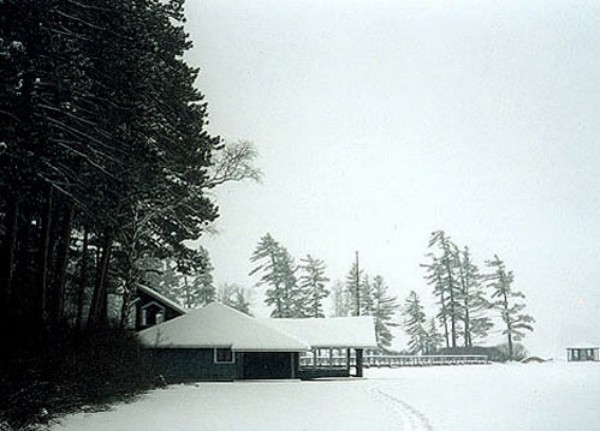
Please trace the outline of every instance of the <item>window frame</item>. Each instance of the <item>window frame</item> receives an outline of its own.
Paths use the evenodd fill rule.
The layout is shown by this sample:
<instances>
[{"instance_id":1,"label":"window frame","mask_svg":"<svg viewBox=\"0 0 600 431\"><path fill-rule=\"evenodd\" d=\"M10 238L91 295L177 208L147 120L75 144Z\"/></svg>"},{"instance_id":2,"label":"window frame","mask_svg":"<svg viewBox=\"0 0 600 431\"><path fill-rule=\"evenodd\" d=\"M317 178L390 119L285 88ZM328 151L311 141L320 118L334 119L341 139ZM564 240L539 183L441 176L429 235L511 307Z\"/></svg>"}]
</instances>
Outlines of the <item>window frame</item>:
<instances>
[{"instance_id":1,"label":"window frame","mask_svg":"<svg viewBox=\"0 0 600 431\"><path fill-rule=\"evenodd\" d=\"M163 323L166 319L166 307L158 302L153 300L148 302L140 307L141 315L141 326L154 326L158 324ZM152 306L156 306L160 311L154 314L154 323L148 323L148 311ZM158 315L162 315L162 319L157 319Z\"/></svg>"},{"instance_id":2,"label":"window frame","mask_svg":"<svg viewBox=\"0 0 600 431\"><path fill-rule=\"evenodd\" d=\"M215 364L234 364L235 362L235 354L231 348L232 347L215 347L213 350L213 359ZM231 360L226 361L220 360L219 359L218 351L227 351L229 352L231 356Z\"/></svg>"}]
</instances>

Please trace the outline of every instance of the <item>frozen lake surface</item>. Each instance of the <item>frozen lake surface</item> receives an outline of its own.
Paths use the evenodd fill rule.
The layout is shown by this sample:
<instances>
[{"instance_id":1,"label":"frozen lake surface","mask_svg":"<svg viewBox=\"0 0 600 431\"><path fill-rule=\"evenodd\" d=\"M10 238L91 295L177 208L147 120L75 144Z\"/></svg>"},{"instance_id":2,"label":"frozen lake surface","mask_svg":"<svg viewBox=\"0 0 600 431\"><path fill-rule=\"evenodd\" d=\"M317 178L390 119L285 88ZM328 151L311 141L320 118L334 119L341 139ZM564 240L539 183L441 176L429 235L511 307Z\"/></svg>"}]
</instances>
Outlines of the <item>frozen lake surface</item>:
<instances>
[{"instance_id":1,"label":"frozen lake surface","mask_svg":"<svg viewBox=\"0 0 600 431\"><path fill-rule=\"evenodd\" d=\"M242 430L391 430L400 431L423 430L451 431L480 430L595 430L600 428L600 363L576 363L553 362L541 364L480 365L366 370L364 379L304 381L262 381L176 385L147 393L131 403L117 405L107 412L77 414L65 417L52 427L52 431L129 431L139 429L158 431Z\"/></svg>"}]
</instances>

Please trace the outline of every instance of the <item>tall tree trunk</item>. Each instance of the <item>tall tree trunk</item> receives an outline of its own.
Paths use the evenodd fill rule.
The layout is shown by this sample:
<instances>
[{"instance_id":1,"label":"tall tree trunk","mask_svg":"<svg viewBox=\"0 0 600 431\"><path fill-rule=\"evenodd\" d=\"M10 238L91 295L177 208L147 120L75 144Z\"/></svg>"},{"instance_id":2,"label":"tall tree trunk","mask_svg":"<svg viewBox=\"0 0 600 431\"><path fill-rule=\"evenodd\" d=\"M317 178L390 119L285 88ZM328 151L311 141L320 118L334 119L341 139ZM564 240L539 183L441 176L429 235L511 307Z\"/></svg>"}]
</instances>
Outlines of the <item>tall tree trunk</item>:
<instances>
[{"instance_id":1,"label":"tall tree trunk","mask_svg":"<svg viewBox=\"0 0 600 431\"><path fill-rule=\"evenodd\" d=\"M48 263L49 257L50 237L52 222L53 190L52 185L48 185L48 190L45 199L45 205L42 214L40 238L39 239L39 252L35 301L35 317L39 325L39 330L43 329L47 322L48 316L48 279L49 267Z\"/></svg>"},{"instance_id":2,"label":"tall tree trunk","mask_svg":"<svg viewBox=\"0 0 600 431\"><path fill-rule=\"evenodd\" d=\"M64 303L66 276L68 262L70 249L72 221L74 216L75 206L69 202L66 207L65 213L62 222L62 229L60 235L55 272L52 305L51 309L52 311L51 321L55 324L59 324L63 319L64 311Z\"/></svg>"},{"instance_id":3,"label":"tall tree trunk","mask_svg":"<svg viewBox=\"0 0 600 431\"><path fill-rule=\"evenodd\" d=\"M451 331L451 342L452 348L456 348L457 346L456 316L456 301L454 297L454 285L449 265L447 266L448 276L448 281L449 283L448 288L450 296L449 300L449 304Z\"/></svg>"},{"instance_id":4,"label":"tall tree trunk","mask_svg":"<svg viewBox=\"0 0 600 431\"><path fill-rule=\"evenodd\" d=\"M16 253L19 210L19 202L15 199L9 206L6 216L6 234L2 241L0 251L0 310L8 311L12 309L11 304L13 296L13 287L14 269L16 261Z\"/></svg>"},{"instance_id":5,"label":"tall tree trunk","mask_svg":"<svg viewBox=\"0 0 600 431\"><path fill-rule=\"evenodd\" d=\"M506 289L503 290L504 312L505 322L507 326L508 346L509 361L513 361L513 350L512 333L511 322L510 318L509 311L508 299Z\"/></svg>"},{"instance_id":6,"label":"tall tree trunk","mask_svg":"<svg viewBox=\"0 0 600 431\"><path fill-rule=\"evenodd\" d=\"M35 240L37 236L34 227L34 218L29 201L22 201L20 207L19 213L20 213L17 223L17 235L15 247L14 262L14 269L12 281L11 294L10 302L11 306L10 312L16 320L21 322L26 328L26 332L36 332L35 311L36 275L35 271L37 255L35 252L37 244Z\"/></svg>"},{"instance_id":7,"label":"tall tree trunk","mask_svg":"<svg viewBox=\"0 0 600 431\"><path fill-rule=\"evenodd\" d=\"M89 232L87 228L84 228L81 263L80 270L79 280L78 280L76 296L76 317L75 326L77 331L80 331L82 327L84 302L85 298L85 289L87 285L87 277L88 255Z\"/></svg>"},{"instance_id":8,"label":"tall tree trunk","mask_svg":"<svg viewBox=\"0 0 600 431\"><path fill-rule=\"evenodd\" d=\"M124 285L119 324L121 328L126 328L131 310L133 301L137 290L137 286L140 281L133 270L131 270L125 282L125 287Z\"/></svg>"},{"instance_id":9,"label":"tall tree trunk","mask_svg":"<svg viewBox=\"0 0 600 431\"><path fill-rule=\"evenodd\" d=\"M112 242L112 238L110 234L106 234L102 247L101 257L98 263L96 280L88 317L88 327L91 328L99 325L105 323L106 319L105 313L107 304L107 294L106 285Z\"/></svg>"},{"instance_id":10,"label":"tall tree trunk","mask_svg":"<svg viewBox=\"0 0 600 431\"><path fill-rule=\"evenodd\" d=\"M444 333L446 348L450 348L449 328L448 327L446 306L444 301L442 297L442 321L444 329Z\"/></svg>"},{"instance_id":11,"label":"tall tree trunk","mask_svg":"<svg viewBox=\"0 0 600 431\"><path fill-rule=\"evenodd\" d=\"M464 343L465 347L472 347L471 335L470 330L470 325L469 308L468 301L465 301L465 312L464 323L465 327L464 328Z\"/></svg>"},{"instance_id":12,"label":"tall tree trunk","mask_svg":"<svg viewBox=\"0 0 600 431\"><path fill-rule=\"evenodd\" d=\"M468 265L469 261L461 262L459 259L460 282L461 294L464 299L463 305L464 307L464 313L463 317L464 329L463 334L465 347L472 347L470 330L469 295L469 291L468 287L469 283L466 276L465 271L465 267Z\"/></svg>"},{"instance_id":13,"label":"tall tree trunk","mask_svg":"<svg viewBox=\"0 0 600 431\"><path fill-rule=\"evenodd\" d=\"M449 337L449 332L447 320L447 310L446 301L442 284L441 283L441 279L438 274L438 282L442 287L440 291L440 300L442 312L442 324L443 322L445 340L446 348L450 348Z\"/></svg>"}]
</instances>

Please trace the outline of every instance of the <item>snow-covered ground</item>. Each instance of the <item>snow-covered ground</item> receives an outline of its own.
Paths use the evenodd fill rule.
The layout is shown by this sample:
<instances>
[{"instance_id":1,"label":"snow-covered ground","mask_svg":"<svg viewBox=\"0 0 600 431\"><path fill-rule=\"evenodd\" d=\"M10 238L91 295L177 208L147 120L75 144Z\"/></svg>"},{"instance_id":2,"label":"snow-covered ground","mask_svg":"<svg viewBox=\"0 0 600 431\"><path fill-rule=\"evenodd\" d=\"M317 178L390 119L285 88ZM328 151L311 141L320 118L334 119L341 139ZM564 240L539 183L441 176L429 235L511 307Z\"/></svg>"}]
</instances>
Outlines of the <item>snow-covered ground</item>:
<instances>
[{"instance_id":1,"label":"snow-covered ground","mask_svg":"<svg viewBox=\"0 0 600 431\"><path fill-rule=\"evenodd\" d=\"M145 394L132 403L118 405L106 412L78 414L65 417L52 427L52 431L130 431L139 429L157 431L244 430L393 430L397 431L424 430L450 431L459 430L595 430L600 428L600 363L574 363L557 362L540 364L480 365L366 370L365 379L310 381L263 381L177 385Z\"/></svg>"}]
</instances>

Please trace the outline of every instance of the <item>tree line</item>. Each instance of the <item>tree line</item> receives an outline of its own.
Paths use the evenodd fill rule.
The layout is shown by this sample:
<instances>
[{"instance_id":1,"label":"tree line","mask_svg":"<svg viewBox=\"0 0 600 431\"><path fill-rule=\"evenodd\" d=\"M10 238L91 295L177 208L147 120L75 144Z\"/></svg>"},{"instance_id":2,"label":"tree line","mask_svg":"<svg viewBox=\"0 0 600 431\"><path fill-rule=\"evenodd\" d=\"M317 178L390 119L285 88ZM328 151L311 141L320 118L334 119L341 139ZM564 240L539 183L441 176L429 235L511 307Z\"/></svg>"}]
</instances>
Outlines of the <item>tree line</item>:
<instances>
[{"instance_id":1,"label":"tree line","mask_svg":"<svg viewBox=\"0 0 600 431\"><path fill-rule=\"evenodd\" d=\"M427 320L420 298L413 290L405 301L403 326L409 338L409 350L413 353L434 353L442 344L448 349L455 349L461 345L468 348L473 347L475 342L485 339L494 325L493 316L499 317L503 325L502 334L506 336L509 360L514 357L514 343L523 339L527 332L532 331L535 320L525 312L524 294L513 289L514 274L497 255L484 263L489 270L488 274L481 274L478 266L474 263L468 246L461 249L442 231L436 231L431 234L429 247L432 251L426 255L429 261L421 266L426 270L426 282L432 287L438 308L435 316ZM436 323L440 325L441 333Z\"/></svg>"},{"instance_id":2,"label":"tree line","mask_svg":"<svg viewBox=\"0 0 600 431\"><path fill-rule=\"evenodd\" d=\"M354 263L348 274L345 283L338 282L331 288L327 287L330 280L327 276L325 262L309 254L302 258L299 265L286 248L267 232L259 241L250 259L255 266L249 274L260 276L255 286L265 286L265 304L271 308L271 318L304 318L309 317L320 318L325 317L324 302L333 292L333 317L373 315L378 345L383 348L390 348L393 337L391 328L397 325L393 319L399 307L396 298L389 295L387 286L382 276L376 276L372 279Z\"/></svg>"},{"instance_id":3,"label":"tree line","mask_svg":"<svg viewBox=\"0 0 600 431\"><path fill-rule=\"evenodd\" d=\"M66 408L122 393L129 393L150 384L151 375L140 360L135 339L124 329L137 286L153 271L174 272L203 287L209 263L206 252L190 243L209 230L219 211L209 191L230 179L261 178L250 162L257 155L249 142L229 143L207 132L207 105L201 92L194 86L199 70L182 59L192 44L184 29L183 0L5 0L0 2L0 310L0 327L5 328L0 358L0 380L4 396L0 398L0 423L5 416L27 420L42 408L55 409ZM121 298L117 315L121 328L108 322L112 296Z\"/></svg>"},{"instance_id":4,"label":"tree line","mask_svg":"<svg viewBox=\"0 0 600 431\"><path fill-rule=\"evenodd\" d=\"M144 259L167 260L179 273L188 276L209 265L205 251L187 244L204 233L219 212L207 191L229 180L260 177L260 172L247 163L255 156L252 146L244 142L225 145L221 139L206 132L207 106L201 92L193 85L199 70L188 65L181 57L192 45L184 30L183 0L53 0L49 1L9 0L0 3L0 74L2 82L0 104L0 304L3 324L17 325L34 338L69 325L78 330L106 324L109 292L122 296L121 321L126 322L137 284L145 278Z\"/></svg>"}]
</instances>

